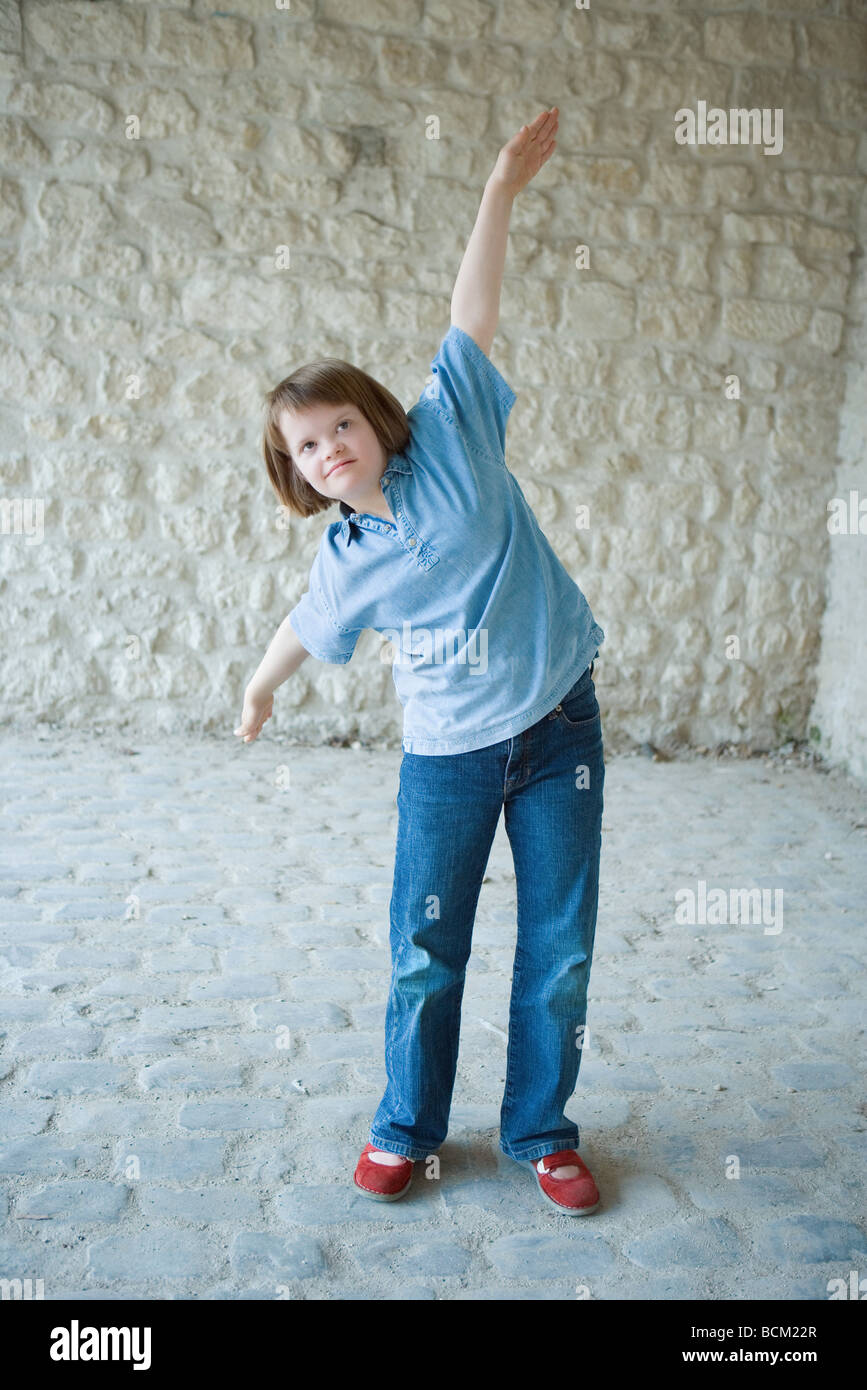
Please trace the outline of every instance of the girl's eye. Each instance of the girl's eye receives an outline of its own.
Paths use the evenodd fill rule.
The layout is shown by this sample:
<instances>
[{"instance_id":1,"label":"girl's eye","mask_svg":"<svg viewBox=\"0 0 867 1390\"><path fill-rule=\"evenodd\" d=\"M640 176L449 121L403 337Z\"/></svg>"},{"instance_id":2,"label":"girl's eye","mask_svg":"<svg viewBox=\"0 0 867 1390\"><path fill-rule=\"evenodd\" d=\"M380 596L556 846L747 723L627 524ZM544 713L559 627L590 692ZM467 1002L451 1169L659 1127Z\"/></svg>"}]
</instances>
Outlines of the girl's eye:
<instances>
[{"instance_id":1,"label":"girl's eye","mask_svg":"<svg viewBox=\"0 0 867 1390\"><path fill-rule=\"evenodd\" d=\"M340 421L338 427L339 429L339 425L346 424L348 425L351 424L351 420L345 419ZM306 441L301 448L301 452L304 452L311 441Z\"/></svg>"}]
</instances>

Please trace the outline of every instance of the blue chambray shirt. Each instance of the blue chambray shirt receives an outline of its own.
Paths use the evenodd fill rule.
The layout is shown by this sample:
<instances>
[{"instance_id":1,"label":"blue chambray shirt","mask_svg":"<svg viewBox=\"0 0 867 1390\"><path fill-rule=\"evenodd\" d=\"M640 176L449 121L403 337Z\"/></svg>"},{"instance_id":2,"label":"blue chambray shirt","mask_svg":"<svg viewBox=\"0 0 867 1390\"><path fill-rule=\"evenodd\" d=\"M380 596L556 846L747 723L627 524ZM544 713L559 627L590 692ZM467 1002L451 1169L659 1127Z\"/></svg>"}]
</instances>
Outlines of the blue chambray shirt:
<instances>
[{"instance_id":1,"label":"blue chambray shirt","mask_svg":"<svg viewBox=\"0 0 867 1390\"><path fill-rule=\"evenodd\" d=\"M412 754L437 755L467 752L511 738L530 727L556 706L596 655L605 637L582 593L552 549L504 458L506 424L517 395L469 334L452 323L431 363L432 378L407 414L412 438L406 449L391 455L379 483L397 525L339 503L342 519L327 526L309 574L308 589L288 617L302 645L319 661L348 663L362 630L372 627L391 642L393 680L404 711L402 750Z\"/></svg>"}]
</instances>

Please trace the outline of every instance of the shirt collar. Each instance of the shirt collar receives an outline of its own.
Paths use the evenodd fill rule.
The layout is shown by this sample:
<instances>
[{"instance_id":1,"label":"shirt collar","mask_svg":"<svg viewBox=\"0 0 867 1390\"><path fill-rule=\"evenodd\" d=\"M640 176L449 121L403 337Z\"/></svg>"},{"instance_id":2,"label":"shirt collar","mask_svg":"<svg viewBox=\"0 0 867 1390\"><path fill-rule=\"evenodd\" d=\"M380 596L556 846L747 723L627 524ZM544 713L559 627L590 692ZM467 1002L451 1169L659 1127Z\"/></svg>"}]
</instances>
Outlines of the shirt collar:
<instances>
[{"instance_id":1,"label":"shirt collar","mask_svg":"<svg viewBox=\"0 0 867 1390\"><path fill-rule=\"evenodd\" d=\"M354 513L353 509L343 501L339 499L339 509L343 520L339 526L348 546L351 539L352 524L349 519ZM412 470L408 463L395 455L388 464L382 475L383 478L394 472L410 474Z\"/></svg>"}]
</instances>

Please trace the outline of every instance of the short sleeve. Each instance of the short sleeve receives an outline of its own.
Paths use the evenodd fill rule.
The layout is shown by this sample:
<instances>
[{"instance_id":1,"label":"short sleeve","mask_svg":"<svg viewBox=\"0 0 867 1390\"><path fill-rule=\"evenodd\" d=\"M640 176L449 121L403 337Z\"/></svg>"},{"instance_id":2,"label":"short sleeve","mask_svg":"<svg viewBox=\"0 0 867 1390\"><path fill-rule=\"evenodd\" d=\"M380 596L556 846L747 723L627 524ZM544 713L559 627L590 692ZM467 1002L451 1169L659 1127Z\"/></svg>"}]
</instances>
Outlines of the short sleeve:
<instances>
[{"instance_id":1,"label":"short sleeve","mask_svg":"<svg viewBox=\"0 0 867 1390\"><path fill-rule=\"evenodd\" d=\"M456 324L452 323L431 363L433 378L426 386L419 399L419 406L427 404L444 412L453 420L469 444L504 461L506 428L509 415L516 399L516 394L477 343Z\"/></svg>"},{"instance_id":2,"label":"short sleeve","mask_svg":"<svg viewBox=\"0 0 867 1390\"><path fill-rule=\"evenodd\" d=\"M362 629L352 629L340 626L327 601L320 582L322 556L320 551L316 556L310 573L308 589L289 614L289 622L301 643L309 653L319 660L336 664L344 664L351 659Z\"/></svg>"}]
</instances>

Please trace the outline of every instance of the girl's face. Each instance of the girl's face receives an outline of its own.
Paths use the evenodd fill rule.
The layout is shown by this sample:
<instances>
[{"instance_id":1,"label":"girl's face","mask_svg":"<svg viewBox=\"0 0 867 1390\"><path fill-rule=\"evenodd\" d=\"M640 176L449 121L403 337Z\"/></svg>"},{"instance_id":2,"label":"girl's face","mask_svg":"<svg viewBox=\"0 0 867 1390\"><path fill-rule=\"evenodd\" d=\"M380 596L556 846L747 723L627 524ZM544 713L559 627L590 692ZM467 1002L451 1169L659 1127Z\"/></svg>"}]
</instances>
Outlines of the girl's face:
<instances>
[{"instance_id":1,"label":"girl's face","mask_svg":"<svg viewBox=\"0 0 867 1390\"><path fill-rule=\"evenodd\" d=\"M350 404L338 405L323 403L298 411L283 410L277 421L292 460L302 475L314 490L326 498L343 500L352 505L353 499L369 495L376 486L387 464L387 456L373 428L359 407Z\"/></svg>"}]
</instances>

